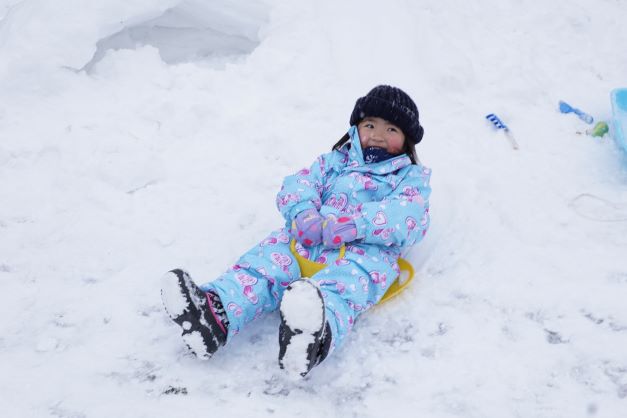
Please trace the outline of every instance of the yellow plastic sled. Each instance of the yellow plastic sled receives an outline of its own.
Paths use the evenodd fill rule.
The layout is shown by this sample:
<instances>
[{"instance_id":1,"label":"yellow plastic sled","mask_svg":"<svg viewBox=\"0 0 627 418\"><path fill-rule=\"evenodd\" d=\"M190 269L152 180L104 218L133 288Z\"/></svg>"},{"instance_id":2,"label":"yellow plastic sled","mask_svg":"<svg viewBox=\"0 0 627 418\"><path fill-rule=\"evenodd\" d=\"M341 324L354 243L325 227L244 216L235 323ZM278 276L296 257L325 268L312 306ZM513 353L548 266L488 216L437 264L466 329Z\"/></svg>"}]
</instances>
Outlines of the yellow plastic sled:
<instances>
[{"instance_id":1,"label":"yellow plastic sled","mask_svg":"<svg viewBox=\"0 0 627 418\"><path fill-rule=\"evenodd\" d=\"M399 258L398 262L400 270L400 274L388 289L382 298L378 303L379 305L390 300L392 298L402 292L410 283L414 277L414 271L412 265L405 259ZM296 250L296 242L293 238L290 244L290 249L297 261L300 267L302 277L310 277L327 266L326 264L314 262L301 256ZM345 247L343 244L340 249L339 258L343 258L345 254Z\"/></svg>"}]
</instances>

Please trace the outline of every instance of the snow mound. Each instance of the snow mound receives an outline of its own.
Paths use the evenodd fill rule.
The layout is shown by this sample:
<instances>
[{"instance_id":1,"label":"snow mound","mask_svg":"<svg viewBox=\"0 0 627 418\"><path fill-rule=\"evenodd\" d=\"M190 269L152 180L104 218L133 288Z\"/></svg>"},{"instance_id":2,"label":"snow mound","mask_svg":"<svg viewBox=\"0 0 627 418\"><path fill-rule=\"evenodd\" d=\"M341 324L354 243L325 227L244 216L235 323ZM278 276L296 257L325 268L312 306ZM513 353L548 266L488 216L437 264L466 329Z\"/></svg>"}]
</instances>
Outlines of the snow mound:
<instances>
[{"instance_id":1,"label":"snow mound","mask_svg":"<svg viewBox=\"0 0 627 418\"><path fill-rule=\"evenodd\" d=\"M611 139L581 135L589 125L556 109L562 98L602 121L612 117L607 93L625 84L627 54L616 53L616 45L627 44L625 1L563 0L542 3L514 0L501 2L423 1L358 1L212 0L211 5L181 0L0 0L0 271L0 409L3 417L163 418L198 415L200 410L231 417L363 417L396 416L457 417L612 418L625 416L627 397L627 263L627 158ZM161 305L159 278L175 266L193 272L199 283L210 282L284 221L273 204L284 177L310 164L345 132L356 99L380 82L400 86L416 100L427 135L418 148L419 159L432 169L431 229L423 242L406 255L417 275L400 297L361 316L345 342L306 378L292 383L277 365L279 312L261 316L206 362L199 361L186 346ZM213 56L177 66L163 62L161 44L107 52L91 73L80 71L94 56L99 40L161 18L161 26L209 29L261 43L248 55L230 55L221 69ZM483 116L495 112L509 126L521 147L514 152L501 131L493 132ZM178 10L186 24L177 26L170 10ZM149 41L162 32L151 25ZM202 348L192 334L186 344Z\"/></svg>"},{"instance_id":2,"label":"snow mound","mask_svg":"<svg viewBox=\"0 0 627 418\"><path fill-rule=\"evenodd\" d=\"M191 0L186 0L166 11L158 17L126 25L120 30L99 40L93 57L81 68L89 73L96 64L103 59L108 50L135 49L148 45L157 48L163 61L170 64L211 60L221 62L251 53L261 43L258 34L259 30L267 21L266 9L256 2L247 3L245 7L226 1L203 2Z\"/></svg>"}]
</instances>

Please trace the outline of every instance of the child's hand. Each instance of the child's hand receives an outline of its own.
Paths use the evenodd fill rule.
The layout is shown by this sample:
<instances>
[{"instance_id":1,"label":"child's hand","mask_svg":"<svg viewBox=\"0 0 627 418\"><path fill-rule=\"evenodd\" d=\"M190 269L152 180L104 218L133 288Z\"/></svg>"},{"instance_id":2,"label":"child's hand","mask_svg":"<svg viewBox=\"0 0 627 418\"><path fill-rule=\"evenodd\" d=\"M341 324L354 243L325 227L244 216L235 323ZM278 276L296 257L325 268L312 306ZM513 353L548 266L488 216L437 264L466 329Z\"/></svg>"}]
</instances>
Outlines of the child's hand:
<instances>
[{"instance_id":1,"label":"child's hand","mask_svg":"<svg viewBox=\"0 0 627 418\"><path fill-rule=\"evenodd\" d=\"M291 233L294 238L303 245L308 246L314 246L319 245L322 241L322 228L323 218L316 209L307 209L299 213L292 222Z\"/></svg>"},{"instance_id":2,"label":"child's hand","mask_svg":"<svg viewBox=\"0 0 627 418\"><path fill-rule=\"evenodd\" d=\"M357 230L356 225L352 217L348 216L341 216L338 218L334 215L329 215L324 221L322 228L322 239L323 245L327 248L338 248L347 242L352 242L357 237Z\"/></svg>"}]
</instances>

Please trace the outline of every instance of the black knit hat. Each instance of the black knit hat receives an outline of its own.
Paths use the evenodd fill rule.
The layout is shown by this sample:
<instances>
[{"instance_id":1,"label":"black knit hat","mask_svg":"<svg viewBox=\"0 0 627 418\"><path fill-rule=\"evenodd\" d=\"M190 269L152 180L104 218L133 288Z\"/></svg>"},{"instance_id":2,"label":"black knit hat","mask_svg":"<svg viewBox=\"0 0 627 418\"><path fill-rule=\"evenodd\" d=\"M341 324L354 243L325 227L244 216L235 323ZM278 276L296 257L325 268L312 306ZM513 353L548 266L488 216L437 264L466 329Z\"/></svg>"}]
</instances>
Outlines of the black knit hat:
<instances>
[{"instance_id":1,"label":"black knit hat","mask_svg":"<svg viewBox=\"0 0 627 418\"><path fill-rule=\"evenodd\" d=\"M409 140L415 144L419 143L423 137L424 131L423 127L419 124L419 113L416 105L410 97L405 92L398 88L386 85L379 85L371 90L367 95L358 99L350 118L350 125L356 125L366 117L380 117L398 126Z\"/></svg>"}]
</instances>

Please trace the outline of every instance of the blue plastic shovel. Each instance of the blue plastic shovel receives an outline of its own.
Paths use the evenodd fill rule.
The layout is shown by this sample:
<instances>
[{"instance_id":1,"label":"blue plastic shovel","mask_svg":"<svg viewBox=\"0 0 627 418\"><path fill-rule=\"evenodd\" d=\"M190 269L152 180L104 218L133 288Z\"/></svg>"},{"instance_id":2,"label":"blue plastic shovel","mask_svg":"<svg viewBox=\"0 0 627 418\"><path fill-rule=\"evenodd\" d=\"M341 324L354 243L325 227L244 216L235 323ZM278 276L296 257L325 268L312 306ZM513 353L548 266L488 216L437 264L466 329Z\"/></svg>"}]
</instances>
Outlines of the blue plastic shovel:
<instances>
[{"instance_id":1,"label":"blue plastic shovel","mask_svg":"<svg viewBox=\"0 0 627 418\"><path fill-rule=\"evenodd\" d=\"M517 142L509 128L496 114L491 113L485 116L488 121L492 123L497 130L503 130L506 136L509 140L511 145L514 150L517 150L519 147Z\"/></svg>"},{"instance_id":2,"label":"blue plastic shovel","mask_svg":"<svg viewBox=\"0 0 627 418\"><path fill-rule=\"evenodd\" d=\"M563 101L559 101L559 109L561 113L575 113L580 119L588 124L592 124L594 120L592 116L584 112L579 109L573 107Z\"/></svg>"}]
</instances>

